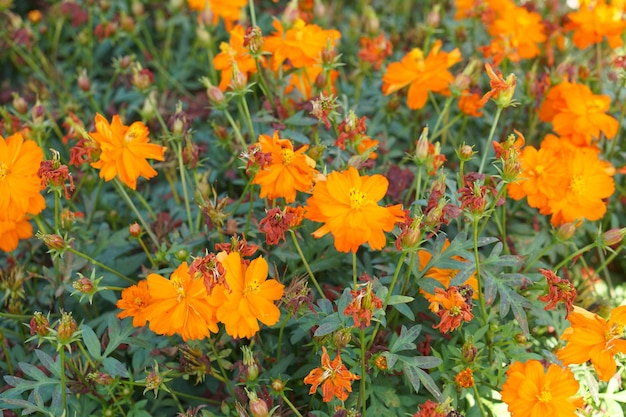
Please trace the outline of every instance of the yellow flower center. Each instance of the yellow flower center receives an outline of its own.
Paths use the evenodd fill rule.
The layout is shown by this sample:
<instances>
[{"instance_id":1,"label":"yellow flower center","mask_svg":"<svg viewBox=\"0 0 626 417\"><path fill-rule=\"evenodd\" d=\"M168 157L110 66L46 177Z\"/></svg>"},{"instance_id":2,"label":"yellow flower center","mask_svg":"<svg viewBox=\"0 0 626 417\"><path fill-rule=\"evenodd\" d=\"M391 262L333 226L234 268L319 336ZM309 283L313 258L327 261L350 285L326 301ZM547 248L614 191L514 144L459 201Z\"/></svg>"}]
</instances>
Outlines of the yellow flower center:
<instances>
[{"instance_id":1,"label":"yellow flower center","mask_svg":"<svg viewBox=\"0 0 626 417\"><path fill-rule=\"evenodd\" d=\"M260 285L258 281L257 280L253 280L247 284L244 290L244 296L247 296L251 294L257 294L260 290Z\"/></svg>"},{"instance_id":2,"label":"yellow flower center","mask_svg":"<svg viewBox=\"0 0 626 417\"><path fill-rule=\"evenodd\" d=\"M584 192L586 188L586 182L584 177L582 176L574 176L571 181L569 187L569 188L571 192L578 196Z\"/></svg>"},{"instance_id":3,"label":"yellow flower center","mask_svg":"<svg viewBox=\"0 0 626 417\"><path fill-rule=\"evenodd\" d=\"M550 402L552 400L552 396L549 390L545 388L544 388L538 396L537 394L537 399L541 402L546 403Z\"/></svg>"},{"instance_id":4,"label":"yellow flower center","mask_svg":"<svg viewBox=\"0 0 626 417\"><path fill-rule=\"evenodd\" d=\"M537 165L535 168L535 172L537 176L542 176L545 170L545 167L542 165Z\"/></svg>"},{"instance_id":5,"label":"yellow flower center","mask_svg":"<svg viewBox=\"0 0 626 417\"><path fill-rule=\"evenodd\" d=\"M136 297L134 301L134 304L139 307L143 305L143 301L141 297Z\"/></svg>"},{"instance_id":6,"label":"yellow flower center","mask_svg":"<svg viewBox=\"0 0 626 417\"><path fill-rule=\"evenodd\" d=\"M182 280L181 278L177 276L173 276L170 280L176 290L178 296L178 300L180 303L181 299L182 299L186 297L186 295Z\"/></svg>"},{"instance_id":7,"label":"yellow flower center","mask_svg":"<svg viewBox=\"0 0 626 417\"><path fill-rule=\"evenodd\" d=\"M360 190L354 187L349 190L350 205L352 209L359 209L364 205L367 203L366 194L364 193Z\"/></svg>"},{"instance_id":8,"label":"yellow flower center","mask_svg":"<svg viewBox=\"0 0 626 417\"><path fill-rule=\"evenodd\" d=\"M0 165L0 180L4 180L8 174L9 170L8 166L3 162L1 162Z\"/></svg>"},{"instance_id":9,"label":"yellow flower center","mask_svg":"<svg viewBox=\"0 0 626 417\"><path fill-rule=\"evenodd\" d=\"M613 347L613 341L617 339L622 337L624 332L624 325L617 324L613 324L606 334L605 333L606 346L606 350L611 350Z\"/></svg>"},{"instance_id":10,"label":"yellow flower center","mask_svg":"<svg viewBox=\"0 0 626 417\"><path fill-rule=\"evenodd\" d=\"M281 155L283 163L286 166L290 164L293 160L295 158L295 154L293 150L286 148L281 151Z\"/></svg>"},{"instance_id":11,"label":"yellow flower center","mask_svg":"<svg viewBox=\"0 0 626 417\"><path fill-rule=\"evenodd\" d=\"M415 63L420 71L424 71L424 59L423 52L420 48L415 48L410 51L410 57Z\"/></svg>"},{"instance_id":12,"label":"yellow flower center","mask_svg":"<svg viewBox=\"0 0 626 417\"><path fill-rule=\"evenodd\" d=\"M460 307L455 305L456 306L452 306L449 310L450 315L454 317L460 315L461 313L461 309Z\"/></svg>"}]
</instances>

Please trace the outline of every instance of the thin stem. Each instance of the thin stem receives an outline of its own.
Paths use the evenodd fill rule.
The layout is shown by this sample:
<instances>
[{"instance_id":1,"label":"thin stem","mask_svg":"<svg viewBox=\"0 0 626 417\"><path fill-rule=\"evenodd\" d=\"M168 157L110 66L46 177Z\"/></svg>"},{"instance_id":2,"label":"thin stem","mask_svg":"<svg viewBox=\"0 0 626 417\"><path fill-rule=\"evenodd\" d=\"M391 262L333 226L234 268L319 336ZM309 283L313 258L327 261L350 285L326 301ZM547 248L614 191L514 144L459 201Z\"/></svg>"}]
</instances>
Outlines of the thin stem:
<instances>
[{"instance_id":1,"label":"thin stem","mask_svg":"<svg viewBox=\"0 0 626 417\"><path fill-rule=\"evenodd\" d=\"M367 362L366 357L365 334L364 328L360 330L361 366L361 375L359 397L362 411L361 414L362 417L366 417L366 409L367 411L366 402L366 368Z\"/></svg>"},{"instance_id":2,"label":"thin stem","mask_svg":"<svg viewBox=\"0 0 626 417\"><path fill-rule=\"evenodd\" d=\"M352 256L353 276L353 287L356 292L357 289L357 264L356 251L352 251Z\"/></svg>"},{"instance_id":3,"label":"thin stem","mask_svg":"<svg viewBox=\"0 0 626 417\"><path fill-rule=\"evenodd\" d=\"M150 263L154 268L156 265L156 263L150 252L145 244L141 238L141 236L139 236L136 238L142 248L146 254Z\"/></svg>"},{"instance_id":4,"label":"thin stem","mask_svg":"<svg viewBox=\"0 0 626 417\"><path fill-rule=\"evenodd\" d=\"M484 322L486 325L488 322L488 318L483 291L482 275L481 275L478 249L478 245L479 227L478 229L479 218L475 216L473 223L473 236L475 263L476 274L476 278L478 283L478 295L480 307Z\"/></svg>"},{"instance_id":5,"label":"thin stem","mask_svg":"<svg viewBox=\"0 0 626 417\"><path fill-rule=\"evenodd\" d=\"M241 95L241 103L243 110L244 115L248 125L248 129L251 136L252 138L256 137L253 124L251 114L248 107L247 102L244 95Z\"/></svg>"},{"instance_id":6,"label":"thin stem","mask_svg":"<svg viewBox=\"0 0 626 417\"><path fill-rule=\"evenodd\" d=\"M617 135L612 141L607 158L608 162L612 160L615 150L620 140L622 135L621 133L622 129L618 129ZM618 126L622 126L622 123L626 114L626 99L624 99L620 114L618 121Z\"/></svg>"},{"instance_id":7,"label":"thin stem","mask_svg":"<svg viewBox=\"0 0 626 417\"><path fill-rule=\"evenodd\" d=\"M439 115L434 127L432 130L433 133L439 133L437 130L442 121L445 114L448 113L449 108L454 98L455 97L451 96L447 98L443 108L440 114Z\"/></svg>"},{"instance_id":8,"label":"thin stem","mask_svg":"<svg viewBox=\"0 0 626 417\"><path fill-rule=\"evenodd\" d=\"M284 392L281 392L280 395L283 400L296 415L298 417L303 417L302 415L285 395Z\"/></svg>"},{"instance_id":9,"label":"thin stem","mask_svg":"<svg viewBox=\"0 0 626 417\"><path fill-rule=\"evenodd\" d=\"M294 231L290 229L289 231L297 251L314 286L322 298L326 298L325 294L322 290L311 269L306 259L298 242L297 237Z\"/></svg>"},{"instance_id":10,"label":"thin stem","mask_svg":"<svg viewBox=\"0 0 626 417\"><path fill-rule=\"evenodd\" d=\"M135 214L149 236L153 242L156 248L159 248L159 244L158 240L152 231L148 226L145 220L136 207L125 190L123 186L117 177L113 181L114 186L116 187L118 192L126 202Z\"/></svg>"},{"instance_id":11,"label":"thin stem","mask_svg":"<svg viewBox=\"0 0 626 417\"><path fill-rule=\"evenodd\" d=\"M13 375L14 373L10 355L7 349L6 344L4 338L0 343L2 347L2 350L4 354L6 364L7 364L8 375Z\"/></svg>"},{"instance_id":12,"label":"thin stem","mask_svg":"<svg viewBox=\"0 0 626 417\"><path fill-rule=\"evenodd\" d=\"M554 271L558 271L559 269L565 265L570 261L576 257L592 249L597 246L597 242L593 242L578 250L571 254L557 265L554 269Z\"/></svg>"},{"instance_id":13,"label":"thin stem","mask_svg":"<svg viewBox=\"0 0 626 417\"><path fill-rule=\"evenodd\" d=\"M67 411L67 388L65 370L65 348L63 347L60 351L60 382L61 386L62 404L64 415Z\"/></svg>"},{"instance_id":14,"label":"thin stem","mask_svg":"<svg viewBox=\"0 0 626 417\"><path fill-rule=\"evenodd\" d=\"M132 284L136 284L136 281L101 263L90 256L75 249L68 245L65 250L90 262L90 263L103 269Z\"/></svg>"},{"instance_id":15,"label":"thin stem","mask_svg":"<svg viewBox=\"0 0 626 417\"><path fill-rule=\"evenodd\" d=\"M491 144L495 131L497 125L502 111L502 107L497 107L496 113L494 119L490 132L488 139L485 144L485 149L483 149L483 154L478 173L482 173L484 168L487 157L491 148Z\"/></svg>"},{"instance_id":16,"label":"thin stem","mask_svg":"<svg viewBox=\"0 0 626 417\"><path fill-rule=\"evenodd\" d=\"M386 311L391 296L403 264L406 257L406 252L403 252L400 257L396 266L390 287L382 307L383 312ZM368 349L370 348L374 341L380 326L381 321L377 321L375 328L370 339Z\"/></svg>"},{"instance_id":17,"label":"thin stem","mask_svg":"<svg viewBox=\"0 0 626 417\"><path fill-rule=\"evenodd\" d=\"M482 416L483 417L487 417L487 414L486 414L482 404L480 395L479 394L476 384L474 384L473 387L476 403L477 403Z\"/></svg>"},{"instance_id":18,"label":"thin stem","mask_svg":"<svg viewBox=\"0 0 626 417\"><path fill-rule=\"evenodd\" d=\"M176 141L176 151L178 159L179 173L181 180L183 191L183 196L185 203L185 207L188 221L188 225L190 233L193 233L194 229L193 224L193 219L190 206L189 195L187 188L186 170L184 164L182 152L182 144Z\"/></svg>"},{"instance_id":19,"label":"thin stem","mask_svg":"<svg viewBox=\"0 0 626 417\"><path fill-rule=\"evenodd\" d=\"M282 343L284 331L286 324L290 317L287 315L282 321L280 326L278 340L276 358L276 363L280 363Z\"/></svg>"},{"instance_id":20,"label":"thin stem","mask_svg":"<svg viewBox=\"0 0 626 417\"><path fill-rule=\"evenodd\" d=\"M254 0L249 0L249 5L250 13L251 23L253 27L257 25L256 20L256 16L255 9Z\"/></svg>"},{"instance_id":21,"label":"thin stem","mask_svg":"<svg viewBox=\"0 0 626 417\"><path fill-rule=\"evenodd\" d=\"M181 404L180 400L178 399L177 395L174 390L169 390L169 388L167 388L168 393L169 392L176 403L178 410L179 408L180 414L178 415L184 415L185 413L185 411Z\"/></svg>"},{"instance_id":22,"label":"thin stem","mask_svg":"<svg viewBox=\"0 0 626 417\"><path fill-rule=\"evenodd\" d=\"M230 114L227 109L224 109L224 113L226 116L230 124L234 131L236 137L242 147L242 150L246 151L247 145L244 138L243 137L239 128Z\"/></svg>"},{"instance_id":23,"label":"thin stem","mask_svg":"<svg viewBox=\"0 0 626 417\"><path fill-rule=\"evenodd\" d=\"M214 343L213 338L209 338L209 343L214 355L215 355L217 363L223 378L223 382L224 382L232 398L236 398L235 392L231 382L227 375Z\"/></svg>"}]
</instances>

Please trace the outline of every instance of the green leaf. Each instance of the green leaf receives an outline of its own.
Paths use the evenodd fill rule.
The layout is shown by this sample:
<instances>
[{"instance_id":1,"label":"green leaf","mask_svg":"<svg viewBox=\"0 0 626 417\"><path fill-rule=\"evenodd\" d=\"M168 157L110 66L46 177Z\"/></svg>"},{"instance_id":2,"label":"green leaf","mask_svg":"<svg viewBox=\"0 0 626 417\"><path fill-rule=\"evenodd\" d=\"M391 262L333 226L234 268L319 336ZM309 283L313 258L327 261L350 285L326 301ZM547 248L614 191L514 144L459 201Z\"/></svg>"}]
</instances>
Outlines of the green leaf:
<instances>
[{"instance_id":1,"label":"green leaf","mask_svg":"<svg viewBox=\"0 0 626 417\"><path fill-rule=\"evenodd\" d=\"M422 327L421 325L416 325L407 330L407 329L403 324L400 335L396 341L392 343L389 350L393 353L400 351L407 350L413 350L417 347L413 342L419 335L421 331Z\"/></svg>"},{"instance_id":2,"label":"green leaf","mask_svg":"<svg viewBox=\"0 0 626 417\"><path fill-rule=\"evenodd\" d=\"M332 321L324 320L323 321L316 330L314 334L315 337L320 337L329 334L338 329L342 325L336 317L331 316Z\"/></svg>"},{"instance_id":3,"label":"green leaf","mask_svg":"<svg viewBox=\"0 0 626 417\"><path fill-rule=\"evenodd\" d=\"M408 318L412 321L415 321L415 316L413 312L408 305L404 304L397 304L393 306L396 310Z\"/></svg>"},{"instance_id":4,"label":"green leaf","mask_svg":"<svg viewBox=\"0 0 626 417\"><path fill-rule=\"evenodd\" d=\"M91 327L85 324L81 325L83 341L85 346L90 355L96 360L100 360L101 356L101 346L100 341L95 333Z\"/></svg>"},{"instance_id":5,"label":"green leaf","mask_svg":"<svg viewBox=\"0 0 626 417\"><path fill-rule=\"evenodd\" d=\"M389 299L388 305L406 304L414 300L414 298L409 296L399 295L392 295Z\"/></svg>"}]
</instances>

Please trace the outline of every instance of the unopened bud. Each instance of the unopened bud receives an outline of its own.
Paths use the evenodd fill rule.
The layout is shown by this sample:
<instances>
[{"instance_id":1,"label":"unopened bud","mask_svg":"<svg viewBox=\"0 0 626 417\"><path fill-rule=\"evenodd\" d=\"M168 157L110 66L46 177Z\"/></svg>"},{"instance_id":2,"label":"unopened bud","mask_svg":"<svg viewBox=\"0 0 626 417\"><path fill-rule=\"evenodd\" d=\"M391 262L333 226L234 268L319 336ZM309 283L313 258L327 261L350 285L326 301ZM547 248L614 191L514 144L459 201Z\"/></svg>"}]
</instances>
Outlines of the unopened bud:
<instances>
[{"instance_id":1,"label":"unopened bud","mask_svg":"<svg viewBox=\"0 0 626 417\"><path fill-rule=\"evenodd\" d=\"M114 382L114 378L110 375L106 373L100 372L92 372L87 375L87 379L95 382L99 385L110 385Z\"/></svg>"},{"instance_id":2,"label":"unopened bud","mask_svg":"<svg viewBox=\"0 0 626 417\"><path fill-rule=\"evenodd\" d=\"M458 156L461 160L465 162L470 161L475 153L475 152L471 146L465 144L463 145L462 145L458 152Z\"/></svg>"},{"instance_id":3,"label":"unopened bud","mask_svg":"<svg viewBox=\"0 0 626 417\"><path fill-rule=\"evenodd\" d=\"M131 6L131 10L133 15L137 17L143 16L145 12L145 9L143 4L142 1L138 0L133 0Z\"/></svg>"},{"instance_id":4,"label":"unopened bud","mask_svg":"<svg viewBox=\"0 0 626 417\"><path fill-rule=\"evenodd\" d=\"M78 79L78 85L80 89L84 92L86 92L90 91L91 87L89 77L88 77L86 69L82 69L79 74Z\"/></svg>"},{"instance_id":5,"label":"unopened bud","mask_svg":"<svg viewBox=\"0 0 626 417\"><path fill-rule=\"evenodd\" d=\"M129 232L130 236L137 238L140 236L141 236L142 230L140 225L136 222L129 226Z\"/></svg>"},{"instance_id":6,"label":"unopened bud","mask_svg":"<svg viewBox=\"0 0 626 417\"><path fill-rule=\"evenodd\" d=\"M31 112L32 112L32 116L33 124L37 126L39 126L43 124L44 119L45 109L43 105L38 101L32 109Z\"/></svg>"},{"instance_id":7,"label":"unopened bud","mask_svg":"<svg viewBox=\"0 0 626 417\"><path fill-rule=\"evenodd\" d=\"M28 104L25 99L16 93L12 93L13 98L13 102L12 103L14 108L16 112L23 115L27 113L28 109Z\"/></svg>"},{"instance_id":8,"label":"unopened bud","mask_svg":"<svg viewBox=\"0 0 626 417\"><path fill-rule=\"evenodd\" d=\"M35 312L33 317L30 321L30 334L33 335L44 336L48 335L49 331L49 322L47 318L40 312Z\"/></svg>"},{"instance_id":9,"label":"unopened bud","mask_svg":"<svg viewBox=\"0 0 626 417\"><path fill-rule=\"evenodd\" d=\"M440 23L440 5L438 4L431 8L431 9L426 18L426 22L427 26L431 28L435 28L439 27Z\"/></svg>"},{"instance_id":10,"label":"unopened bud","mask_svg":"<svg viewBox=\"0 0 626 417\"><path fill-rule=\"evenodd\" d=\"M352 330L349 326L348 328L344 328L340 330L339 330L333 334L333 340L338 349L341 349L346 346L350 343L352 337L351 334Z\"/></svg>"},{"instance_id":11,"label":"unopened bud","mask_svg":"<svg viewBox=\"0 0 626 417\"><path fill-rule=\"evenodd\" d=\"M601 238L601 242L604 247L613 246L621 243L623 239L626 234L626 228L619 229L615 228L607 231L602 234Z\"/></svg>"},{"instance_id":12,"label":"unopened bud","mask_svg":"<svg viewBox=\"0 0 626 417\"><path fill-rule=\"evenodd\" d=\"M572 238L576 232L578 224L575 220L574 222L569 222L564 224L559 227L556 233L557 240L566 241Z\"/></svg>"},{"instance_id":13,"label":"unopened bud","mask_svg":"<svg viewBox=\"0 0 626 417\"><path fill-rule=\"evenodd\" d=\"M417 142L415 154L416 160L420 163L424 164L428 156L429 152L428 131L428 127L425 127L422 132Z\"/></svg>"},{"instance_id":14,"label":"unopened bud","mask_svg":"<svg viewBox=\"0 0 626 417\"><path fill-rule=\"evenodd\" d=\"M249 346L242 346L243 356L243 363L246 367L247 375L247 381L252 382L258 377L259 373L259 368L253 355L252 351Z\"/></svg>"},{"instance_id":15,"label":"unopened bud","mask_svg":"<svg viewBox=\"0 0 626 417\"><path fill-rule=\"evenodd\" d=\"M72 283L73 288L82 293L87 294L91 294L94 290L93 282L87 278L86 277L82 277Z\"/></svg>"},{"instance_id":16,"label":"unopened bud","mask_svg":"<svg viewBox=\"0 0 626 417\"><path fill-rule=\"evenodd\" d=\"M244 91L247 85L247 78L246 74L242 72L237 68L233 68L233 73L231 83L231 87L236 91Z\"/></svg>"},{"instance_id":17,"label":"unopened bud","mask_svg":"<svg viewBox=\"0 0 626 417\"><path fill-rule=\"evenodd\" d=\"M54 250L61 250L66 247L66 243L64 239L60 236L55 234L40 234L36 237L39 237L49 249Z\"/></svg>"},{"instance_id":18,"label":"unopened bud","mask_svg":"<svg viewBox=\"0 0 626 417\"><path fill-rule=\"evenodd\" d=\"M200 45L205 48L210 47L212 38L211 35L203 25L199 25L196 29L196 37L198 40Z\"/></svg>"},{"instance_id":19,"label":"unopened bud","mask_svg":"<svg viewBox=\"0 0 626 417\"><path fill-rule=\"evenodd\" d=\"M271 380L271 384L272 390L279 394L283 392L285 388L284 380L283 382L282 379L279 378Z\"/></svg>"},{"instance_id":20,"label":"unopened bud","mask_svg":"<svg viewBox=\"0 0 626 417\"><path fill-rule=\"evenodd\" d=\"M470 341L466 341L462 347L461 355L464 362L469 363L473 363L476 358L478 350L476 346Z\"/></svg>"},{"instance_id":21,"label":"unopened bud","mask_svg":"<svg viewBox=\"0 0 626 417\"><path fill-rule=\"evenodd\" d=\"M223 93L219 88L215 86L212 86L208 88L206 92L209 99L213 105L220 105L224 103L225 98Z\"/></svg>"},{"instance_id":22,"label":"unopened bud","mask_svg":"<svg viewBox=\"0 0 626 417\"><path fill-rule=\"evenodd\" d=\"M249 406L251 413L252 417L267 417L269 414L269 409L267 403L262 399L258 398L255 392L246 391L249 398Z\"/></svg>"},{"instance_id":23,"label":"unopened bud","mask_svg":"<svg viewBox=\"0 0 626 417\"><path fill-rule=\"evenodd\" d=\"M73 336L77 329L77 323L73 318L71 313L63 312L57 328L57 339L60 344L66 344L70 342Z\"/></svg>"}]
</instances>

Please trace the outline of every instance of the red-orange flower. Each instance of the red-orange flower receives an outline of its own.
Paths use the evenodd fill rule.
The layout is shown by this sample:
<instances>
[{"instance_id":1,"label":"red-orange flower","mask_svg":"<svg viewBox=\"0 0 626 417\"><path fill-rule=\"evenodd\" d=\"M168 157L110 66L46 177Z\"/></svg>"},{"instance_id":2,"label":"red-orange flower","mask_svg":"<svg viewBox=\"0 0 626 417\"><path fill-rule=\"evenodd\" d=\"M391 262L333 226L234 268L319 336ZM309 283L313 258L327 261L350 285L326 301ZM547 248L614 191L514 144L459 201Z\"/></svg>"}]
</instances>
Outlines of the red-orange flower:
<instances>
[{"instance_id":1,"label":"red-orange flower","mask_svg":"<svg viewBox=\"0 0 626 417\"><path fill-rule=\"evenodd\" d=\"M339 353L333 361L331 361L327 352L326 347L322 347L323 352L321 360L321 367L313 369L304 379L304 383L312 385L309 392L310 395L314 394L321 383L324 402L330 402L335 397L342 401L346 400L352 390L351 383L355 380L359 380L361 377L350 372L342 363Z\"/></svg>"},{"instance_id":2,"label":"red-orange flower","mask_svg":"<svg viewBox=\"0 0 626 417\"><path fill-rule=\"evenodd\" d=\"M607 382L616 372L617 368L615 358L618 353L626 353L626 339L624 339L624 331L626 324L626 306L617 307L612 311L608 320L574 305L574 310L567 316L572 326L565 330L561 338L567 341L567 345L557 352L557 356L565 364L582 364L590 360L600 379Z\"/></svg>"},{"instance_id":3,"label":"red-orange flower","mask_svg":"<svg viewBox=\"0 0 626 417\"><path fill-rule=\"evenodd\" d=\"M226 91L232 80L235 66L243 74L247 77L251 73L256 73L257 69L255 59L249 53L248 49L244 45L244 37L245 31L241 25L236 25L230 32L230 43L222 42L220 45L220 53L214 57L213 62L215 69L221 71L219 87L222 91Z\"/></svg>"},{"instance_id":4,"label":"red-orange flower","mask_svg":"<svg viewBox=\"0 0 626 417\"><path fill-rule=\"evenodd\" d=\"M210 297L202 279L195 279L190 276L187 263L182 263L177 269L173 271L169 280L158 274L150 274L147 278L148 290L151 302L143 309L144 317L149 321L150 329L158 334L168 335L179 334L185 341L202 339L218 331L216 316L217 307L223 302L223 288L213 288Z\"/></svg>"},{"instance_id":5,"label":"red-orange flower","mask_svg":"<svg viewBox=\"0 0 626 417\"><path fill-rule=\"evenodd\" d=\"M474 383L473 372L470 368L466 368L466 369L459 372L455 377L455 381L458 386L462 388L470 388L474 386Z\"/></svg>"},{"instance_id":6,"label":"red-orange flower","mask_svg":"<svg viewBox=\"0 0 626 417\"><path fill-rule=\"evenodd\" d=\"M121 296L116 305L122 312L118 313L117 317L121 319L128 317L133 317L133 326L138 327L144 326L147 321L144 310L151 300L147 281L143 280L134 285L126 288L122 291Z\"/></svg>"},{"instance_id":7,"label":"red-orange flower","mask_svg":"<svg viewBox=\"0 0 626 417\"><path fill-rule=\"evenodd\" d=\"M322 52L330 43L332 47L341 36L340 32L333 30L324 30L320 27L314 24L306 24L302 19L297 19L294 23L292 27L285 31L280 20L274 20L273 25L276 32L265 38L264 46L265 50L273 54L272 65L272 69L278 70L286 59L289 59L290 64L295 68L302 68L311 66L320 61Z\"/></svg>"},{"instance_id":8,"label":"red-orange flower","mask_svg":"<svg viewBox=\"0 0 626 417\"><path fill-rule=\"evenodd\" d=\"M371 282L367 282L364 287L356 290L351 290L352 301L348 305L343 312L344 315L352 315L354 327L364 329L370 325L371 320L374 310L382 308L382 300L373 293Z\"/></svg>"},{"instance_id":9,"label":"red-orange flower","mask_svg":"<svg viewBox=\"0 0 626 417\"><path fill-rule=\"evenodd\" d=\"M464 91L462 95L460 96L458 104L459 109L465 114L472 117L482 117L483 113L481 110L485 103L482 100L480 95L476 93L471 93L468 91Z\"/></svg>"},{"instance_id":10,"label":"red-orange flower","mask_svg":"<svg viewBox=\"0 0 626 417\"><path fill-rule=\"evenodd\" d=\"M390 63L383 77L383 83L382 90L385 95L391 94L409 85L407 104L410 109L422 109L426 103L429 91L446 94L450 84L454 81L454 77L448 69L461 60L461 51L457 48L450 52L440 52L442 42L437 40L426 57L421 49L416 48L411 51L399 62Z\"/></svg>"},{"instance_id":11,"label":"red-orange flower","mask_svg":"<svg viewBox=\"0 0 626 417\"><path fill-rule=\"evenodd\" d=\"M262 153L271 154L271 161L257 172L252 182L261 186L260 197L272 199L283 197L288 204L295 201L297 191L308 192L313 188L313 179L315 172L315 162L305 154L309 145L305 145L294 151L292 142L288 139L280 139L276 130L272 137L265 135L259 135L259 142Z\"/></svg>"},{"instance_id":12,"label":"red-orange flower","mask_svg":"<svg viewBox=\"0 0 626 417\"><path fill-rule=\"evenodd\" d=\"M251 338L260 330L259 321L268 326L274 325L280 319L280 311L273 302L282 298L284 286L274 279L267 279L268 273L268 265L263 257L256 258L247 265L243 262L238 251L227 254L223 252L217 255L226 272L226 283L225 300L222 306L218 309L217 317L220 322L224 323L226 332L233 338Z\"/></svg>"},{"instance_id":13,"label":"red-orange flower","mask_svg":"<svg viewBox=\"0 0 626 417\"><path fill-rule=\"evenodd\" d=\"M511 74L505 79L497 68L494 70L490 64L486 62L485 67L487 74L490 79L490 84L491 90L489 91L482 97L481 102L484 105L490 98L494 101L498 107L504 108L514 104L513 95L515 91L516 83L516 78L515 74Z\"/></svg>"},{"instance_id":14,"label":"red-orange flower","mask_svg":"<svg viewBox=\"0 0 626 417\"><path fill-rule=\"evenodd\" d=\"M100 169L100 177L108 182L117 176L130 188L136 189L136 180L141 176L147 179L154 177L158 173L148 164L147 159L155 159L163 162L166 148L156 144L149 143L148 128L141 122L135 122L128 126L123 125L118 115L113 116L111 124L101 115L97 114L95 118L95 132L91 132L90 136L96 141L101 151L99 160L91 163L92 167Z\"/></svg>"},{"instance_id":15,"label":"red-orange flower","mask_svg":"<svg viewBox=\"0 0 626 417\"><path fill-rule=\"evenodd\" d=\"M563 368L551 363L546 373L541 362L537 360L530 360L526 363L518 362L513 363L507 372L507 379L501 390L502 399L507 405L512 417L532 417L536 416L565 417L575 417L577 408L583 407L584 403L582 397L575 397L580 386L569 368Z\"/></svg>"},{"instance_id":16,"label":"red-orange flower","mask_svg":"<svg viewBox=\"0 0 626 417\"><path fill-rule=\"evenodd\" d=\"M543 308L546 310L554 309L559 301L564 301L566 308L566 317L574 308L573 304L577 293L575 288L569 280L560 278L552 271L544 269L539 269L539 271L546 279L548 283L548 295L538 297L538 300L549 303Z\"/></svg>"},{"instance_id":17,"label":"red-orange flower","mask_svg":"<svg viewBox=\"0 0 626 417\"><path fill-rule=\"evenodd\" d=\"M464 296L458 287L450 287L446 290L439 288L435 288L435 293L430 302L429 309L434 313L438 315L441 319L440 323L432 327L439 329L441 333L447 333L455 330L464 322L470 322L474 317L471 311L471 297Z\"/></svg>"},{"instance_id":18,"label":"red-orange flower","mask_svg":"<svg viewBox=\"0 0 626 417\"><path fill-rule=\"evenodd\" d=\"M379 71L385 59L392 54L392 44L386 37L384 33L380 33L376 38L362 37L359 42L361 47L357 55L360 60L370 63L373 67L375 71Z\"/></svg>"},{"instance_id":19,"label":"red-orange flower","mask_svg":"<svg viewBox=\"0 0 626 417\"><path fill-rule=\"evenodd\" d=\"M361 244L368 243L373 250L382 249L386 243L384 232L391 232L396 222L404 221L404 213L400 205L382 207L378 205L378 201L382 199L387 192L388 180L381 175L361 176L355 168L351 167L344 171L330 173L325 181L319 181L313 191L313 195L307 201L305 218L325 224L313 233L314 237L319 238L331 232L335 239L335 248L342 252L356 252Z\"/></svg>"}]
</instances>

